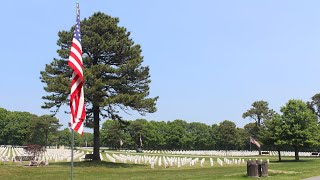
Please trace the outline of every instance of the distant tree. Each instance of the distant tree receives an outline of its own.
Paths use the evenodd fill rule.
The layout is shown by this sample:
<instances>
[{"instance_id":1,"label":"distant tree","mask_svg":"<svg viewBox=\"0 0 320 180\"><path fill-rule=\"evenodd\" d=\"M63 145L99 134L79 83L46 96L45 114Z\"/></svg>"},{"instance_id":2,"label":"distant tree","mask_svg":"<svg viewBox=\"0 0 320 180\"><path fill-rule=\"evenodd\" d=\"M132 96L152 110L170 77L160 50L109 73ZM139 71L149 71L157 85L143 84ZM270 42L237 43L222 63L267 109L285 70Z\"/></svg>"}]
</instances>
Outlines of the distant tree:
<instances>
[{"instance_id":1,"label":"distant tree","mask_svg":"<svg viewBox=\"0 0 320 180\"><path fill-rule=\"evenodd\" d=\"M56 138L59 127L61 127L62 126L57 118L50 115L45 115L35 118L33 118L30 123L30 127L28 130L29 137L29 141L33 143L46 146L53 143L52 141ZM51 135L56 135L54 136Z\"/></svg>"},{"instance_id":2,"label":"distant tree","mask_svg":"<svg viewBox=\"0 0 320 180\"><path fill-rule=\"evenodd\" d=\"M213 124L210 129L210 137L212 140L212 148L218 150L216 149L221 149L218 146L219 141L220 143L220 138L219 125L217 124Z\"/></svg>"},{"instance_id":3,"label":"distant tree","mask_svg":"<svg viewBox=\"0 0 320 180\"><path fill-rule=\"evenodd\" d=\"M283 145L289 145L293 147L295 152L295 160L298 161L299 159L299 152L302 147L309 145L315 145L319 144L320 136L320 132L319 125L317 121L317 117L307 106L307 104L300 100L289 100L285 106L281 108L282 116L282 121L281 126L277 125L276 128L280 128L281 135L276 144Z\"/></svg>"},{"instance_id":4,"label":"distant tree","mask_svg":"<svg viewBox=\"0 0 320 180\"><path fill-rule=\"evenodd\" d=\"M261 126L264 120L270 119L272 115L275 112L271 109L269 109L268 104L268 102L264 101L260 100L262 101L257 101L253 102L252 107L244 113L243 113L242 117L245 118L249 117L251 119L255 120L257 126Z\"/></svg>"},{"instance_id":5,"label":"distant tree","mask_svg":"<svg viewBox=\"0 0 320 180\"><path fill-rule=\"evenodd\" d=\"M80 145L80 146L85 147L93 147L93 134L88 132L85 132L83 136L85 137L81 138Z\"/></svg>"},{"instance_id":6,"label":"distant tree","mask_svg":"<svg viewBox=\"0 0 320 180\"><path fill-rule=\"evenodd\" d=\"M56 135L57 135L58 129L62 126L59 122L59 119L56 118L51 115L43 115L39 117L43 122L44 120L43 126L43 130L45 137L45 146L52 145L52 144L54 140Z\"/></svg>"},{"instance_id":7,"label":"distant tree","mask_svg":"<svg viewBox=\"0 0 320 180\"><path fill-rule=\"evenodd\" d=\"M118 26L119 20L100 12L94 14L90 17L81 21L82 43L84 74L85 81L84 87L87 115L85 123L87 127L94 129L94 147L93 152L94 156L93 160L100 160L99 150L100 144L99 134L100 122L100 116L120 121L121 119L119 110L127 112L131 110L137 111L141 114L156 112L156 101L159 97L149 98L149 87L150 81L149 67L142 66L143 58L140 45L134 43L126 29ZM54 59L52 63L46 65L45 70L41 72L41 81L46 84L43 90L52 94L43 97L46 101L43 108L55 108L54 112L58 111L61 106L69 102L68 97L70 93L70 79L72 74L71 70L67 65L74 28L73 26L69 31L62 31L58 33L59 37L57 45L61 48L57 51L60 57L59 59Z\"/></svg>"},{"instance_id":8,"label":"distant tree","mask_svg":"<svg viewBox=\"0 0 320 180\"><path fill-rule=\"evenodd\" d=\"M7 114L6 119L7 122L5 128L1 130L4 136L3 137L6 144L19 145L21 145L28 144L26 137L29 129L30 127L30 123L33 119L37 118L37 116L28 112L21 112L15 111Z\"/></svg>"},{"instance_id":9,"label":"distant tree","mask_svg":"<svg viewBox=\"0 0 320 180\"><path fill-rule=\"evenodd\" d=\"M61 146L66 146L70 147L71 146L71 142L72 136L70 129L66 128L58 132L58 145Z\"/></svg>"},{"instance_id":10,"label":"distant tree","mask_svg":"<svg viewBox=\"0 0 320 180\"><path fill-rule=\"evenodd\" d=\"M37 144L43 146L45 145L46 141L45 134L42 128L44 123L39 117L36 117L31 120L29 126L31 127L27 129L27 134L26 138L28 141L29 142L33 144Z\"/></svg>"},{"instance_id":11,"label":"distant tree","mask_svg":"<svg viewBox=\"0 0 320 180\"><path fill-rule=\"evenodd\" d=\"M1 128L0 135L0 144L7 144L7 142L5 138L6 138L6 133L7 133L6 129L5 129L8 123L7 118L7 116L10 112L3 108L0 108L0 130Z\"/></svg>"},{"instance_id":12,"label":"distant tree","mask_svg":"<svg viewBox=\"0 0 320 180\"><path fill-rule=\"evenodd\" d=\"M8 111L6 109L2 108L0 108L0 120L4 120L6 115L7 115Z\"/></svg>"},{"instance_id":13,"label":"distant tree","mask_svg":"<svg viewBox=\"0 0 320 180\"><path fill-rule=\"evenodd\" d=\"M154 121L148 121L145 127L146 129L145 140L147 143L146 145L145 143L145 148L154 149L161 149L165 146L166 142L166 134L165 127L166 129L166 124L164 121L160 122Z\"/></svg>"},{"instance_id":14,"label":"distant tree","mask_svg":"<svg viewBox=\"0 0 320 180\"><path fill-rule=\"evenodd\" d=\"M255 123L249 123L244 126L245 136L246 134L247 143L245 144L248 144L250 148L250 150L254 149L252 147L256 148L256 146L252 146L254 145L250 142L250 137L255 139L255 140L259 142L260 146L261 144L261 137L262 131L264 127L264 125L260 126L256 126L258 125ZM259 150L259 155L261 155L261 147L257 147L258 152Z\"/></svg>"},{"instance_id":15,"label":"distant tree","mask_svg":"<svg viewBox=\"0 0 320 180\"><path fill-rule=\"evenodd\" d=\"M243 150L247 150L247 148L246 148L249 142L248 136L249 137L250 135L242 128L236 128L236 135L237 133L236 137L239 137L236 140L236 144L235 142L236 148L234 149Z\"/></svg>"},{"instance_id":16,"label":"distant tree","mask_svg":"<svg viewBox=\"0 0 320 180\"><path fill-rule=\"evenodd\" d=\"M157 149L164 149L166 147L167 143L167 133L169 132L167 123L163 121L158 122L154 121L149 122L152 123L155 128L157 136L156 135L157 142L154 142L154 148Z\"/></svg>"},{"instance_id":17,"label":"distant tree","mask_svg":"<svg viewBox=\"0 0 320 180\"><path fill-rule=\"evenodd\" d=\"M117 121L111 120L107 120L103 123L101 131L101 144L108 147L115 148L119 148L120 146L120 139L124 140L124 132L121 128L121 124Z\"/></svg>"},{"instance_id":18,"label":"distant tree","mask_svg":"<svg viewBox=\"0 0 320 180\"><path fill-rule=\"evenodd\" d=\"M122 138L123 146L122 144L121 148L128 149L135 149L136 145L136 144L135 140L131 137L127 129L125 129L124 138L123 140Z\"/></svg>"},{"instance_id":19,"label":"distant tree","mask_svg":"<svg viewBox=\"0 0 320 180\"><path fill-rule=\"evenodd\" d=\"M227 120L225 120L219 124L219 143L223 149L227 151L228 150L234 149L237 142L236 142L238 138L237 136L237 132L235 123L231 121Z\"/></svg>"},{"instance_id":20,"label":"distant tree","mask_svg":"<svg viewBox=\"0 0 320 180\"><path fill-rule=\"evenodd\" d=\"M189 144L185 142L187 142L189 138L189 137L187 134L187 130L188 124L186 121L182 120L175 120L171 122L169 120L167 123L168 128L167 135L167 148L170 149L187 149L189 148Z\"/></svg>"},{"instance_id":21,"label":"distant tree","mask_svg":"<svg viewBox=\"0 0 320 180\"><path fill-rule=\"evenodd\" d=\"M187 130L190 135L187 137L190 137L189 143L191 144L191 149L197 150L201 150L212 149L213 143L212 145L212 140L210 134L210 126L207 125L203 123L195 122L191 122L193 123L190 123Z\"/></svg>"},{"instance_id":22,"label":"distant tree","mask_svg":"<svg viewBox=\"0 0 320 180\"><path fill-rule=\"evenodd\" d=\"M134 142L134 148L142 148L140 142L140 136L142 141L142 146L144 146L149 143L146 140L146 136L147 132L146 125L148 123L147 120L143 119L138 119L134 121L129 121L128 129L128 133L129 133L131 137Z\"/></svg>"},{"instance_id":23,"label":"distant tree","mask_svg":"<svg viewBox=\"0 0 320 180\"><path fill-rule=\"evenodd\" d=\"M311 98L312 100L311 102L307 102L307 104L310 109L311 110L315 113L317 114L318 120L320 124L320 93L318 93L316 94Z\"/></svg>"},{"instance_id":24,"label":"distant tree","mask_svg":"<svg viewBox=\"0 0 320 180\"><path fill-rule=\"evenodd\" d=\"M74 146L77 147L92 147L93 145L93 135L92 133L84 132L84 134L83 135L76 133L74 133ZM70 140L67 140L71 142L71 138L73 137L69 136L67 137L70 137ZM70 146L70 144L66 144L66 146ZM65 133L70 133L70 131L69 129L68 132Z\"/></svg>"},{"instance_id":25,"label":"distant tree","mask_svg":"<svg viewBox=\"0 0 320 180\"><path fill-rule=\"evenodd\" d=\"M280 162L281 160L281 154L280 152L283 147L284 144L287 144L283 141L285 141L284 136L284 129L282 128L285 122L283 121L281 116L279 114L275 114L271 119L267 120L264 122L265 126L265 128L263 128L263 132L261 138L264 144L270 148L275 149L278 151L278 156Z\"/></svg>"},{"instance_id":26,"label":"distant tree","mask_svg":"<svg viewBox=\"0 0 320 180\"><path fill-rule=\"evenodd\" d=\"M261 127L256 125L256 123L249 123L244 126L244 130L247 134L247 137L246 137L249 143L249 140L250 136L254 138L254 139L258 139L260 138L259 136L259 132L261 128Z\"/></svg>"}]
</instances>

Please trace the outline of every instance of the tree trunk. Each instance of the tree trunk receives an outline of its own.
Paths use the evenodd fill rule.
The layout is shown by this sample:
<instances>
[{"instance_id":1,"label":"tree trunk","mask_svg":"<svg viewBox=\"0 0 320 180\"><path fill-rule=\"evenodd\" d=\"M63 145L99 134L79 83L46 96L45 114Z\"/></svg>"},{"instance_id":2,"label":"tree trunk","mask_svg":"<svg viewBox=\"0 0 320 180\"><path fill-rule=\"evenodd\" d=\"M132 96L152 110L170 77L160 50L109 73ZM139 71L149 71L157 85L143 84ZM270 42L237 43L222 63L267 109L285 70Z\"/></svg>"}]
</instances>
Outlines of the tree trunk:
<instances>
[{"instance_id":1,"label":"tree trunk","mask_svg":"<svg viewBox=\"0 0 320 180\"><path fill-rule=\"evenodd\" d=\"M278 151L278 155L279 161L283 161L281 159L281 154L279 148Z\"/></svg>"},{"instance_id":2,"label":"tree trunk","mask_svg":"<svg viewBox=\"0 0 320 180\"><path fill-rule=\"evenodd\" d=\"M257 124L259 128L261 125L261 120L260 116L257 116Z\"/></svg>"},{"instance_id":3,"label":"tree trunk","mask_svg":"<svg viewBox=\"0 0 320 180\"><path fill-rule=\"evenodd\" d=\"M101 161L100 156L99 149L100 151L100 143L99 130L99 126L100 120L99 115L100 111L98 106L93 105L93 109L94 125L94 137L93 154L93 160L97 161Z\"/></svg>"},{"instance_id":4,"label":"tree trunk","mask_svg":"<svg viewBox=\"0 0 320 180\"><path fill-rule=\"evenodd\" d=\"M48 132L46 130L45 135L45 148L47 148L48 142Z\"/></svg>"},{"instance_id":5,"label":"tree trunk","mask_svg":"<svg viewBox=\"0 0 320 180\"><path fill-rule=\"evenodd\" d=\"M295 153L295 161L299 161L299 151L297 146L294 147Z\"/></svg>"}]
</instances>

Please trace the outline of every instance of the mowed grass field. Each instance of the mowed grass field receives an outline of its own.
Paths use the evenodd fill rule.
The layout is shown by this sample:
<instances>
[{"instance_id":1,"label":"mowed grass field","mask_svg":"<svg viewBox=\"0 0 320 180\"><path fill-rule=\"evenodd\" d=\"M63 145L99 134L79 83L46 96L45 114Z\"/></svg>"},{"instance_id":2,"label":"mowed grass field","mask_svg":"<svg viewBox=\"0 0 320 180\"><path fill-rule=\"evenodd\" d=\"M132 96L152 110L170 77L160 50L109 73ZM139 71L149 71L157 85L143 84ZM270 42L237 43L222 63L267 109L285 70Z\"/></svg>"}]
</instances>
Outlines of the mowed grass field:
<instances>
[{"instance_id":1,"label":"mowed grass field","mask_svg":"<svg viewBox=\"0 0 320 180\"><path fill-rule=\"evenodd\" d=\"M113 163L105 161L97 162L74 162L74 180L91 180L104 179L125 180L130 179L134 180L143 179L147 180L168 179L180 180L181 179L231 179L253 179L246 177L246 164L236 165L227 165L221 166L216 163L211 168L209 161L209 157L205 157L206 161L203 167L200 167L199 162L196 166L173 167L167 168L155 166L152 170L149 165L139 164L133 164ZM10 162L0 164L0 180L6 180L45 179L51 179L55 180L59 179L64 180L70 179L70 162L50 162L49 166L45 167L31 167L18 165ZM314 176L320 176L320 158L303 158L298 162L293 161L293 157L287 158L289 157L283 158L283 162L277 162L276 157L251 157L251 159L269 159L269 177L263 179L289 180L294 179L302 179ZM202 158L200 155L196 157ZM215 161L218 157L214 157ZM243 158L248 159L248 157Z\"/></svg>"}]
</instances>

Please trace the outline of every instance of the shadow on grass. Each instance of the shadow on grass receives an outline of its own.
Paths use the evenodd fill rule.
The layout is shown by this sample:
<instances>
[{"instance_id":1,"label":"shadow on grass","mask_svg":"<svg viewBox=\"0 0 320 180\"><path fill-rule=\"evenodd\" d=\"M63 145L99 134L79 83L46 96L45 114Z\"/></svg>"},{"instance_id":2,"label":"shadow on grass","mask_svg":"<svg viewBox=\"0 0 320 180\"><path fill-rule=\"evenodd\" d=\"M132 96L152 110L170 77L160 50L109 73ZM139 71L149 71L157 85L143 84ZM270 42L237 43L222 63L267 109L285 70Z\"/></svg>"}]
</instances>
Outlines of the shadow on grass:
<instances>
[{"instance_id":1,"label":"shadow on grass","mask_svg":"<svg viewBox=\"0 0 320 180\"><path fill-rule=\"evenodd\" d=\"M285 159L287 160L280 160L282 161L274 160L269 162L276 163L297 163L306 162L310 162L314 160L310 159L306 160L305 159L297 161L293 159L294 160L289 160Z\"/></svg>"},{"instance_id":2,"label":"shadow on grass","mask_svg":"<svg viewBox=\"0 0 320 180\"><path fill-rule=\"evenodd\" d=\"M100 167L117 168L127 168L142 167L147 165L135 164L131 164L119 163L115 163L103 161L85 161L81 162L74 162L74 167ZM60 166L66 166L70 167L71 162L53 162L49 164L51 165Z\"/></svg>"}]
</instances>

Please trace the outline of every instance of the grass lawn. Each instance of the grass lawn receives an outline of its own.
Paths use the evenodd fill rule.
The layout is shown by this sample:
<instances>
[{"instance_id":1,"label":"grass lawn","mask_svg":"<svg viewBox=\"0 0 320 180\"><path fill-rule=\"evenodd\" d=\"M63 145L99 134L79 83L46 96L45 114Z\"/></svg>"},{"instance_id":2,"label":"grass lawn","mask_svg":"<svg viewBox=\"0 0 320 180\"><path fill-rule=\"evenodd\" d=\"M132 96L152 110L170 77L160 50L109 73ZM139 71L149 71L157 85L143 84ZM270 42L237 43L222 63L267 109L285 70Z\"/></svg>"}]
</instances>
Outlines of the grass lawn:
<instances>
[{"instance_id":1,"label":"grass lawn","mask_svg":"<svg viewBox=\"0 0 320 180\"><path fill-rule=\"evenodd\" d=\"M246 165L229 165L220 166L216 163L212 168L209 164L209 159L206 159L205 166L200 168L200 164L192 167L186 166L181 168L173 167L165 169L156 165L155 164L155 169L151 169L150 166L145 165L114 163L104 161L100 162L75 162L74 175L75 180L117 179L144 179L148 180L165 179L173 179L177 180L184 179L253 179L246 177ZM50 162L50 165L46 167L31 167L18 165L11 162L0 165L0 179L3 180L9 179L10 180L41 179L60 179L65 180L70 179L70 162ZM283 158L284 162L277 162L275 158L265 157L263 158L270 158L269 171L269 177L264 179L275 179L279 180L284 179L301 179L314 176L320 176L320 158L303 158L298 162L292 161L293 157L289 158Z\"/></svg>"}]
</instances>

